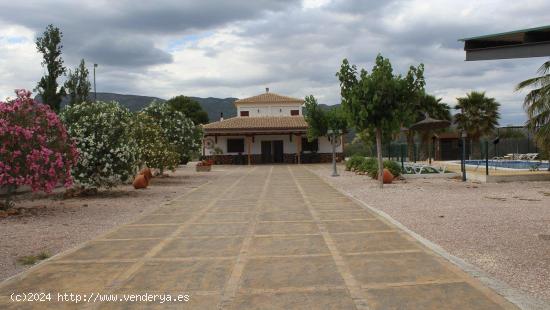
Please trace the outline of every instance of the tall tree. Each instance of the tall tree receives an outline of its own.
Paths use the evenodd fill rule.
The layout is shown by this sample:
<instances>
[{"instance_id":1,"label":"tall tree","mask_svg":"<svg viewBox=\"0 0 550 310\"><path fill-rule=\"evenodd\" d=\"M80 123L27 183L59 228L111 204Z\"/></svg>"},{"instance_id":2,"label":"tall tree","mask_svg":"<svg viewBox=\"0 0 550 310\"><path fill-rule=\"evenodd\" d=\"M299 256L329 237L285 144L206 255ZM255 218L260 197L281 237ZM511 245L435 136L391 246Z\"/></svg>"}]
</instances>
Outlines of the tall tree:
<instances>
[{"instance_id":1,"label":"tall tree","mask_svg":"<svg viewBox=\"0 0 550 310\"><path fill-rule=\"evenodd\" d=\"M481 155L481 151L479 141L482 136L490 134L497 127L500 116L499 110L500 104L493 98L486 97L484 92L471 91L473 92L466 94L466 97L457 98L458 103L455 107L455 109L460 111L455 116L455 121L457 124L459 129L466 132L472 144L472 153L475 158L479 158Z\"/></svg>"},{"instance_id":2,"label":"tall tree","mask_svg":"<svg viewBox=\"0 0 550 310\"><path fill-rule=\"evenodd\" d=\"M303 112L305 120L308 124L307 135L309 140L311 141L318 137L326 134L327 130L327 121L325 113L322 109L318 104L316 99L313 95L305 96L305 103Z\"/></svg>"},{"instance_id":3,"label":"tall tree","mask_svg":"<svg viewBox=\"0 0 550 310\"><path fill-rule=\"evenodd\" d=\"M69 96L69 105L79 104L88 100L88 98L91 88L91 84L88 78L89 74L89 71L86 67L84 59L82 59L80 63L79 67L76 68L74 72L69 71L67 80L64 85L65 89Z\"/></svg>"},{"instance_id":4,"label":"tall tree","mask_svg":"<svg viewBox=\"0 0 550 310\"><path fill-rule=\"evenodd\" d=\"M309 142L321 136L326 136L329 129L341 131L343 133L347 132L347 117L341 106L332 107L327 110L325 110L319 106L316 99L313 95L310 95L305 97L304 117L308 125L307 134Z\"/></svg>"},{"instance_id":5,"label":"tall tree","mask_svg":"<svg viewBox=\"0 0 550 310\"><path fill-rule=\"evenodd\" d=\"M66 70L63 64L63 60L61 56L62 44L61 46L62 32L57 28L50 24L46 29L41 37L36 38L36 46L38 51L43 54L42 66L46 68L47 72L38 83L36 89L44 102L50 106L53 110L57 112L59 111L62 98L65 94L64 87L59 88L57 79L65 74Z\"/></svg>"},{"instance_id":6,"label":"tall tree","mask_svg":"<svg viewBox=\"0 0 550 310\"><path fill-rule=\"evenodd\" d=\"M342 104L353 126L359 131L365 130L375 133L377 149L378 165L378 178L381 189L383 185L382 137L391 135L399 131L402 123L406 116L408 101L411 95L417 93L424 87L423 78L423 66L411 67L406 77L399 75L394 75L390 61L378 54L373 68L370 74L363 68L358 74L356 65L350 65L347 59L343 60L340 71L336 74L340 80Z\"/></svg>"},{"instance_id":7,"label":"tall tree","mask_svg":"<svg viewBox=\"0 0 550 310\"><path fill-rule=\"evenodd\" d=\"M166 102L171 110L175 111L179 111L183 113L187 117L192 120L195 125L201 124L205 124L209 122L209 120L207 112L203 110L200 104L196 101L188 97L180 95L170 99Z\"/></svg>"},{"instance_id":8,"label":"tall tree","mask_svg":"<svg viewBox=\"0 0 550 310\"><path fill-rule=\"evenodd\" d=\"M518 90L529 88L534 88L526 96L524 100L524 109L526 110L528 117L527 125L535 134L535 139L539 147L544 150L550 158L550 61L546 61L539 69L538 72L540 76L523 81L515 88Z\"/></svg>"}]
</instances>

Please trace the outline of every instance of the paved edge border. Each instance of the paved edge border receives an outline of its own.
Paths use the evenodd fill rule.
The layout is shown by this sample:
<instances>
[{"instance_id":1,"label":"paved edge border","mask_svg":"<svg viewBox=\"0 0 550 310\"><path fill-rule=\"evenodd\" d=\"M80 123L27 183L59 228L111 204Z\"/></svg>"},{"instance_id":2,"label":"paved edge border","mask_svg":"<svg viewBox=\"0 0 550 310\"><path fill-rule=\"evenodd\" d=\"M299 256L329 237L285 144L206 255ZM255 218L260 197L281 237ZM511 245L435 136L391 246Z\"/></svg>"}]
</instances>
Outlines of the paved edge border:
<instances>
[{"instance_id":1,"label":"paved edge border","mask_svg":"<svg viewBox=\"0 0 550 310\"><path fill-rule=\"evenodd\" d=\"M0 282L0 288L4 287L13 281L16 281L24 278L30 273L37 269L61 256L75 252L89 244L93 241L108 235L116 231L122 226L127 225L133 222L129 222L127 223L121 224L111 228L104 232L97 235L91 239L78 244L70 248L60 252L40 262L21 272L11 276L1 281ZM183 194L177 196L167 201L161 202L158 206L136 216L133 220L136 220L140 218L150 214L154 212L161 207L167 205L171 203L175 200L179 199L193 192L206 185L211 183L225 175L229 174L231 172L227 170L217 170L222 173L214 179L207 181L203 183Z\"/></svg>"},{"instance_id":2,"label":"paved edge border","mask_svg":"<svg viewBox=\"0 0 550 310\"><path fill-rule=\"evenodd\" d=\"M499 280L492 278L479 268L449 253L440 246L411 230L395 219L386 213L380 210L375 208L351 194L344 191L334 186L310 168L305 166L307 170L316 175L324 182L332 188L353 200L363 207L375 213L407 233L419 242L431 250L470 275L503 297L507 300L521 309L530 310L541 310L550 309L550 303L528 296L518 290L511 287L507 284Z\"/></svg>"}]
</instances>

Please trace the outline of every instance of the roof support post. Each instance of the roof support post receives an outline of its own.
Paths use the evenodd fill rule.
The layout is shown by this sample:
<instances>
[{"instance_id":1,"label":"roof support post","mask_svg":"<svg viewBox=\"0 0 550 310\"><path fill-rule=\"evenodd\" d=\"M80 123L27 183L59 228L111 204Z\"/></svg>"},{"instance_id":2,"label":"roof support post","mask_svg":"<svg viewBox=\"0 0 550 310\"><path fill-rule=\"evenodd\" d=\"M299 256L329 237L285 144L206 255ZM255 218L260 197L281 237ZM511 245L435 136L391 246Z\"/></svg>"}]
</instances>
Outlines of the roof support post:
<instances>
[{"instance_id":1,"label":"roof support post","mask_svg":"<svg viewBox=\"0 0 550 310\"><path fill-rule=\"evenodd\" d=\"M301 147L302 149L301 141L301 135L297 133L295 141L296 145L296 149L297 161L298 164L301 164Z\"/></svg>"},{"instance_id":2,"label":"roof support post","mask_svg":"<svg viewBox=\"0 0 550 310\"><path fill-rule=\"evenodd\" d=\"M253 136L246 136L247 146L247 153L248 165L251 165L251 148Z\"/></svg>"}]
</instances>

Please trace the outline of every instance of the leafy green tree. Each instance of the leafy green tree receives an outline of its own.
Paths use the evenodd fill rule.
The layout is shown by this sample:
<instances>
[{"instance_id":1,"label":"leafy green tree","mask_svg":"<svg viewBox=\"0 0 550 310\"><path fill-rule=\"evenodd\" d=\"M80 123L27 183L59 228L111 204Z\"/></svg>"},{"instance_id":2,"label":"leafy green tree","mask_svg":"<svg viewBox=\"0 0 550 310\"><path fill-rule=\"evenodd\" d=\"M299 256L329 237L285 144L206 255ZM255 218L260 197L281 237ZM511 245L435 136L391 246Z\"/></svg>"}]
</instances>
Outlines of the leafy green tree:
<instances>
[{"instance_id":1,"label":"leafy green tree","mask_svg":"<svg viewBox=\"0 0 550 310\"><path fill-rule=\"evenodd\" d=\"M538 72L540 76L523 81L515 88L518 90L529 88L534 88L526 96L524 100L524 109L526 110L528 117L527 125L535 134L535 139L538 146L545 151L550 159L550 61L546 61L539 69Z\"/></svg>"},{"instance_id":2,"label":"leafy green tree","mask_svg":"<svg viewBox=\"0 0 550 310\"><path fill-rule=\"evenodd\" d=\"M36 38L36 46L38 51L43 54L42 66L46 67L47 73L39 81L35 90L38 92L44 102L50 106L54 111L59 112L62 99L65 94L65 91L63 87L59 87L57 79L65 74L66 70L63 60L61 57L62 44L61 46L62 33L59 29L50 24L46 29L41 37Z\"/></svg>"},{"instance_id":3,"label":"leafy green tree","mask_svg":"<svg viewBox=\"0 0 550 310\"><path fill-rule=\"evenodd\" d=\"M326 135L327 129L327 120L325 112L318 104L316 99L313 95L305 96L305 103L303 112L305 120L308 124L307 135L309 141L312 141L318 137Z\"/></svg>"},{"instance_id":4,"label":"leafy green tree","mask_svg":"<svg viewBox=\"0 0 550 310\"><path fill-rule=\"evenodd\" d=\"M141 111L154 119L156 123L162 130L164 136L168 142L175 147L175 149L180 155L181 160L189 158L200 150L201 142L202 132L199 126L195 126L192 121L181 112L179 111L170 109L169 105L165 102L153 101Z\"/></svg>"},{"instance_id":5,"label":"leafy green tree","mask_svg":"<svg viewBox=\"0 0 550 310\"><path fill-rule=\"evenodd\" d=\"M341 106L332 107L327 110L325 110L319 106L316 99L313 95L310 95L305 97L304 117L308 125L307 133L309 142L321 136L326 136L328 129L339 130L343 133L347 132L348 125L347 122L347 117Z\"/></svg>"},{"instance_id":6,"label":"leafy green tree","mask_svg":"<svg viewBox=\"0 0 550 310\"><path fill-rule=\"evenodd\" d=\"M512 128L508 127L506 128L502 128L498 130L498 136L502 139L521 139L526 137L526 136L525 132L518 128Z\"/></svg>"},{"instance_id":7,"label":"leafy green tree","mask_svg":"<svg viewBox=\"0 0 550 310\"><path fill-rule=\"evenodd\" d=\"M373 68L370 74L363 68L359 73L355 65L350 65L347 59L343 60L340 71L336 74L340 80L342 104L352 124L357 131L366 131L370 133L374 132L376 139L378 163L378 179L381 188L383 184L383 178L382 141L383 135L389 136L399 131L406 116L409 99L411 95L418 93L423 86L423 66L411 67L406 77L399 75L394 75L390 61L378 54Z\"/></svg>"},{"instance_id":8,"label":"leafy green tree","mask_svg":"<svg viewBox=\"0 0 550 310\"><path fill-rule=\"evenodd\" d=\"M168 142L156 120L145 113L141 112L137 114L133 125L134 135L139 148L139 156L140 166L146 166L150 168L158 169L163 172L166 169L174 170L178 165L180 157L175 146Z\"/></svg>"},{"instance_id":9,"label":"leafy green tree","mask_svg":"<svg viewBox=\"0 0 550 310\"><path fill-rule=\"evenodd\" d=\"M205 124L209 122L209 120L207 112L203 110L200 104L196 101L186 96L180 95L170 99L166 102L171 110L179 111L192 120L195 125L201 124Z\"/></svg>"},{"instance_id":10,"label":"leafy green tree","mask_svg":"<svg viewBox=\"0 0 550 310\"><path fill-rule=\"evenodd\" d=\"M76 68L74 72L69 71L67 80L64 85L66 91L69 96L69 106L87 101L91 88L91 84L88 78L89 74L89 71L86 67L84 59L82 59L80 63L79 67Z\"/></svg>"},{"instance_id":11,"label":"leafy green tree","mask_svg":"<svg viewBox=\"0 0 550 310\"><path fill-rule=\"evenodd\" d=\"M455 107L455 109L460 111L455 116L455 121L459 130L466 132L472 144L472 155L476 158L481 158L480 138L493 132L496 127L497 127L500 116L499 110L500 104L493 98L486 97L484 92L471 91L473 92L466 94L466 97L457 98L458 103Z\"/></svg>"}]
</instances>

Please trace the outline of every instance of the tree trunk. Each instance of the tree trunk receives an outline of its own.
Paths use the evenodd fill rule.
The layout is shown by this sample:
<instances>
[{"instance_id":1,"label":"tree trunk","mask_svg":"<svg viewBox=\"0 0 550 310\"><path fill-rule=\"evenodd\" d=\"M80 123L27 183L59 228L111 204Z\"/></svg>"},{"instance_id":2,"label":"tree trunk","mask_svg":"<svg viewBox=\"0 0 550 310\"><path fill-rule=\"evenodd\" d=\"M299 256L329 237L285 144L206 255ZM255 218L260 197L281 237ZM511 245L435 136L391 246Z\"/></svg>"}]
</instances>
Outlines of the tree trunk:
<instances>
[{"instance_id":1,"label":"tree trunk","mask_svg":"<svg viewBox=\"0 0 550 310\"><path fill-rule=\"evenodd\" d=\"M383 170L382 149L382 132L381 128L377 128L376 131L376 142L377 148L378 168L378 177L379 187L383 189Z\"/></svg>"},{"instance_id":2,"label":"tree trunk","mask_svg":"<svg viewBox=\"0 0 550 310\"><path fill-rule=\"evenodd\" d=\"M407 133L407 151L408 161L411 162L414 160L414 138L415 132L411 130L410 129Z\"/></svg>"},{"instance_id":3,"label":"tree trunk","mask_svg":"<svg viewBox=\"0 0 550 310\"><path fill-rule=\"evenodd\" d=\"M160 172L160 177L163 177L164 175L164 166L160 166L159 168Z\"/></svg>"}]
</instances>

